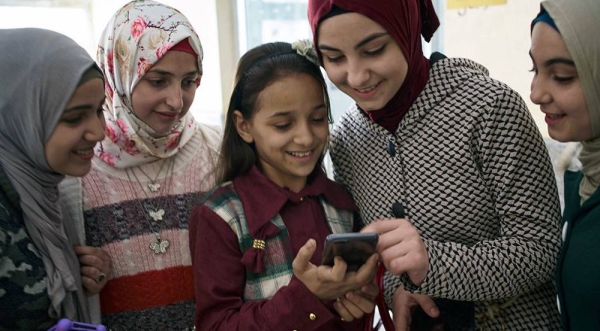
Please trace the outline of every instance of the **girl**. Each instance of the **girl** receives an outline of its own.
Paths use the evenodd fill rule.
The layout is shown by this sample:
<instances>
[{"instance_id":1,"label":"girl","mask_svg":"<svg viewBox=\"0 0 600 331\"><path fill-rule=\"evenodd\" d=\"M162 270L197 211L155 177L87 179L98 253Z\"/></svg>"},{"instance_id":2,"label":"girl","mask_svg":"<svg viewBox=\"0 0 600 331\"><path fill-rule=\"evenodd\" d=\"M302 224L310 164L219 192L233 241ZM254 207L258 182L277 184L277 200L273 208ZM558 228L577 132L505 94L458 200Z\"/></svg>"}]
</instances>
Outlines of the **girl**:
<instances>
[{"instance_id":1,"label":"girl","mask_svg":"<svg viewBox=\"0 0 600 331\"><path fill-rule=\"evenodd\" d=\"M190 222L190 240L196 284L196 326L198 330L263 330L267 329L290 330L364 330L363 315L372 311L377 288L372 284L377 256L373 255L357 272L345 273L346 265L338 256L333 267L319 266L325 238L329 233L349 232L354 229L353 213L357 210L351 198L343 189L328 179L320 168L329 133L329 104L326 86L319 67L304 56L311 49L304 43L291 44L281 42L262 45L247 52L239 61L235 87L229 106L219 164L219 185L193 214Z\"/></svg>"},{"instance_id":2,"label":"girl","mask_svg":"<svg viewBox=\"0 0 600 331\"><path fill-rule=\"evenodd\" d=\"M219 131L197 123L189 111L202 75L202 48L198 36L185 16L175 9L153 1L132 1L119 10L108 23L101 39L98 54L98 61L106 77L106 137L96 148L92 171L83 180L83 203L86 235L89 244L102 248L113 258L114 272L100 298L103 324L113 329L140 330L186 330L194 327L194 290L188 239L188 222L192 207L199 203L201 195L215 185L212 172L219 141Z\"/></svg>"},{"instance_id":3,"label":"girl","mask_svg":"<svg viewBox=\"0 0 600 331\"><path fill-rule=\"evenodd\" d=\"M600 209L600 194L598 189L600 164L600 111L600 44L595 40L600 30L600 23L597 19L600 14L600 5L595 0L580 0L574 1L552 0L542 2L542 11L532 23L532 40L530 53L533 63L534 77L531 86L531 100L538 105L545 114L550 137L562 142L581 142L582 148L579 158L582 168L577 171L567 171L564 178L565 188L565 204L562 240L563 246L558 261L556 276L556 284L558 291L558 301L564 330L600 330L600 300L597 295L600 291L600 263L597 258Z\"/></svg>"},{"instance_id":4,"label":"girl","mask_svg":"<svg viewBox=\"0 0 600 331\"><path fill-rule=\"evenodd\" d=\"M397 292L395 303L412 304L420 302L408 292L451 300L437 301L443 319L449 328L499 330L555 330L559 326L551 280L559 247L559 203L552 167L542 138L521 97L507 86L490 78L485 68L469 60L446 58L438 52L429 60L422 54L421 35L429 40L439 24L430 0L309 0L309 18L319 56L330 80L356 102L332 131L331 153L336 179L350 190L360 210L361 218L367 225L363 231L380 233L378 251L390 274L386 275L385 290L388 303ZM410 315L408 306L395 306L394 316L399 329L404 330ZM403 205L407 218L393 218L390 212L396 202ZM436 317L438 311L427 305L426 312Z\"/></svg>"},{"instance_id":5,"label":"girl","mask_svg":"<svg viewBox=\"0 0 600 331\"><path fill-rule=\"evenodd\" d=\"M101 107L104 93L102 74L84 49L63 34L41 29L9 29L0 31L0 83L0 160L0 307L0 330L30 330L47 329L59 319L64 317L81 322L91 323L91 314L85 294L96 294L106 283L105 277L110 274L110 258L97 247L78 246L80 241L75 224L66 216L58 190L58 184L66 176L83 176L90 170L94 144L104 138L104 120Z\"/></svg>"}]
</instances>

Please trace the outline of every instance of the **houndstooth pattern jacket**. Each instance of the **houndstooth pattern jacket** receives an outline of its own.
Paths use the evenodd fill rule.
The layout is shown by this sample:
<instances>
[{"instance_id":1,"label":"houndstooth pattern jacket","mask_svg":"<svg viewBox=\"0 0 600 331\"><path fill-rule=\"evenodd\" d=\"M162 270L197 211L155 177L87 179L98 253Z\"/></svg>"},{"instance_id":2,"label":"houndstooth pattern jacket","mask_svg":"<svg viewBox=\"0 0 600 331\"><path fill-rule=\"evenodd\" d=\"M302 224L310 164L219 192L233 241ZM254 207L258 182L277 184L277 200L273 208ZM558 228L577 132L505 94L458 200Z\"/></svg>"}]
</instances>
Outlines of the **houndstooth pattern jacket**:
<instances>
[{"instance_id":1,"label":"houndstooth pattern jacket","mask_svg":"<svg viewBox=\"0 0 600 331\"><path fill-rule=\"evenodd\" d=\"M408 217L418 229L428 249L430 268L423 284L417 288L405 275L397 277L387 273L385 281L385 295L389 305L395 289L401 282L409 291L434 297L474 302L476 329L481 330L559 330L559 322L554 288L551 282L560 245L559 228L560 210L554 174L544 142L521 97L506 85L488 77L487 69L471 60L444 58L431 66L429 82L393 134L373 122L353 105L332 131L331 154L336 180L348 188L360 209L362 220L367 224L375 220L390 217L393 202L402 202Z\"/></svg>"}]
</instances>

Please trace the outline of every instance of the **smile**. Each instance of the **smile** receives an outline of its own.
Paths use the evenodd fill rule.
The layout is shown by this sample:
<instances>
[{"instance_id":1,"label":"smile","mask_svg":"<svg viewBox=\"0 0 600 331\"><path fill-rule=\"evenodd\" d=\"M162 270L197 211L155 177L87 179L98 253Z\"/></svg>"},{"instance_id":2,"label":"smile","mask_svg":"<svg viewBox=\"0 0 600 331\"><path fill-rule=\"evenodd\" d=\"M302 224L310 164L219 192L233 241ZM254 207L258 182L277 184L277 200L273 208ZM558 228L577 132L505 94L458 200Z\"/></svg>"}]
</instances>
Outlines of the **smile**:
<instances>
[{"instance_id":1,"label":"smile","mask_svg":"<svg viewBox=\"0 0 600 331\"><path fill-rule=\"evenodd\" d=\"M377 88L379 84L380 83L373 85L369 87L361 89L355 88L356 91L362 93L367 93Z\"/></svg>"},{"instance_id":2,"label":"smile","mask_svg":"<svg viewBox=\"0 0 600 331\"><path fill-rule=\"evenodd\" d=\"M91 149L84 149L76 150L75 152L76 154L85 156L89 155L93 153L93 149L89 148Z\"/></svg>"},{"instance_id":3,"label":"smile","mask_svg":"<svg viewBox=\"0 0 600 331\"><path fill-rule=\"evenodd\" d=\"M289 154L296 157L305 157L309 156L313 153L312 149L311 151L305 152L288 152L288 154Z\"/></svg>"}]
</instances>

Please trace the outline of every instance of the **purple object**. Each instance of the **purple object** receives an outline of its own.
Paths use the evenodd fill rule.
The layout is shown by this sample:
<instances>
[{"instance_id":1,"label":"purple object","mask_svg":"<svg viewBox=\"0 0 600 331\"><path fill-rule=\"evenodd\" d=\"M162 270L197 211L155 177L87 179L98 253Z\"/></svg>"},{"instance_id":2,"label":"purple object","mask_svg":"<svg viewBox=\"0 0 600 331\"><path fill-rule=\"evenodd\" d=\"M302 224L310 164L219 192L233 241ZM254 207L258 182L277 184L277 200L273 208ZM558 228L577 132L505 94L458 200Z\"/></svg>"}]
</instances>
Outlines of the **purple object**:
<instances>
[{"instance_id":1,"label":"purple object","mask_svg":"<svg viewBox=\"0 0 600 331\"><path fill-rule=\"evenodd\" d=\"M105 331L107 330L105 326L100 324L91 324L78 322L69 320L70 319L63 318L57 322L54 326L47 330L50 331Z\"/></svg>"}]
</instances>

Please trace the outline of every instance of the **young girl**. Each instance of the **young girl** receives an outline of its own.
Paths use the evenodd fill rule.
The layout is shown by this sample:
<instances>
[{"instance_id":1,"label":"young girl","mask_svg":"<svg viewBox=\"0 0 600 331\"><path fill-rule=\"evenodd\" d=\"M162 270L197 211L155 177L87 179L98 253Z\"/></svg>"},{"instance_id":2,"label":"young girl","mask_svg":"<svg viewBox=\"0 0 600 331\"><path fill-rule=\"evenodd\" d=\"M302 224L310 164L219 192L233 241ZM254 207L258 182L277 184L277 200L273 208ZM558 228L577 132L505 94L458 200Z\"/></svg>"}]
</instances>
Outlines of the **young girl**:
<instances>
[{"instance_id":1,"label":"young girl","mask_svg":"<svg viewBox=\"0 0 600 331\"><path fill-rule=\"evenodd\" d=\"M197 123L189 111L202 75L202 48L198 36L186 17L174 8L152 1L132 1L119 10L109 22L101 38L98 54L98 61L106 77L106 137L96 148L92 171L83 180L83 205L87 243L105 250L113 259L114 271L100 297L103 324L114 330L185 330L194 328L194 297L193 276L189 248L188 222L192 209L215 183L212 173L220 139L218 131L208 126Z\"/></svg>"},{"instance_id":2,"label":"young girl","mask_svg":"<svg viewBox=\"0 0 600 331\"><path fill-rule=\"evenodd\" d=\"M91 314L86 295L98 293L106 283L106 276L110 274L110 258L96 247L79 246L80 240L75 224L66 214L63 207L64 197L59 194L58 185L65 175L81 177L90 171L93 148L104 136L104 119L101 106L104 100L104 92L102 74L86 51L69 38L59 33L40 29L8 29L0 31L0 140L0 330L46 330L62 317L85 323L91 322Z\"/></svg>"},{"instance_id":3,"label":"young girl","mask_svg":"<svg viewBox=\"0 0 600 331\"><path fill-rule=\"evenodd\" d=\"M275 330L364 330L364 312L371 312L377 289L371 282L374 275L377 256L373 255L358 271L346 274L346 264L338 256L333 267L318 266L327 234L353 231L356 224L353 218L356 207L348 194L325 176L321 166L329 135L329 104L325 83L318 66L303 55L311 48L304 43L291 44L281 42L262 45L249 51L239 61L235 87L229 106L219 164L219 185L193 214L190 223L190 239L196 287L196 326L198 330Z\"/></svg>"},{"instance_id":4,"label":"young girl","mask_svg":"<svg viewBox=\"0 0 600 331\"><path fill-rule=\"evenodd\" d=\"M559 325L552 282L552 276L559 247L559 203L553 171L544 142L521 97L506 85L489 77L487 69L468 59L447 58L438 52L428 59L423 55L421 40L431 38L439 24L431 0L309 0L309 18L317 50L327 75L339 89L356 101L332 131L331 152L336 180L348 188L360 210L361 219L368 225L362 230L380 233L378 251L389 272L384 287L389 302L395 293L424 294L438 299L441 316L448 328L499 330L555 330ZM395 203L403 204L407 218L392 217L391 210ZM409 309L393 314L397 322L410 315ZM407 325L396 325L401 330Z\"/></svg>"},{"instance_id":5,"label":"young girl","mask_svg":"<svg viewBox=\"0 0 600 331\"><path fill-rule=\"evenodd\" d=\"M564 330L600 330L600 298L600 261L598 257L600 226L600 194L598 188L600 181L600 46L597 40L600 29L600 4L595 0L551 0L542 2L542 11L533 22L530 54L532 59L534 76L531 86L531 100L540 106L545 115L550 137L562 142L581 142L582 148L579 158L582 170L565 172L565 203L562 239L563 245L558 261L556 276L559 309Z\"/></svg>"}]
</instances>

